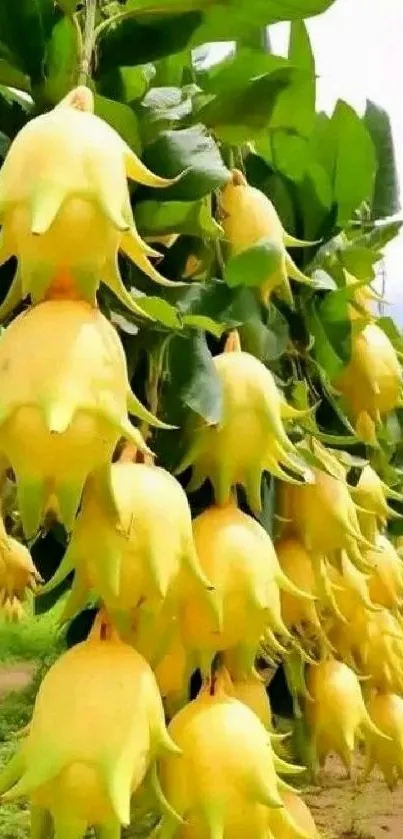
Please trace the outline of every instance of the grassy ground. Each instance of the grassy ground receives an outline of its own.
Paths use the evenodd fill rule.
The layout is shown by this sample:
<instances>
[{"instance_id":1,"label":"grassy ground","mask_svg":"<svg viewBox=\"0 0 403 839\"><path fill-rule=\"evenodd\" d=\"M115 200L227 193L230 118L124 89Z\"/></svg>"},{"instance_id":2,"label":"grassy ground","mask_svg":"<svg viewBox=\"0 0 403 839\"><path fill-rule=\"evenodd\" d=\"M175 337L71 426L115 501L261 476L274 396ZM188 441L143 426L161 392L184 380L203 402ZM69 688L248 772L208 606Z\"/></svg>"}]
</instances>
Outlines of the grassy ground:
<instances>
[{"instance_id":1,"label":"grassy ground","mask_svg":"<svg viewBox=\"0 0 403 839\"><path fill-rule=\"evenodd\" d=\"M48 613L35 617L28 616L22 623L8 623L0 620L0 665L17 661L42 661L60 641L57 623L58 613L61 607L58 605Z\"/></svg>"},{"instance_id":2,"label":"grassy ground","mask_svg":"<svg viewBox=\"0 0 403 839\"><path fill-rule=\"evenodd\" d=\"M35 697L42 674L51 661L56 656L61 643L57 625L58 607L45 615L34 617L29 617L23 622L19 624L0 622L0 766L4 766L15 749L16 742L15 733L29 722ZM27 839L29 832L29 814L26 804L3 804L0 808L0 839ZM23 690L1 697L1 672L6 673L9 666L13 666L17 662L21 664L21 675L24 676L24 666L27 671L26 677L29 678L30 672L29 664L35 663L35 673L32 683Z\"/></svg>"}]
</instances>

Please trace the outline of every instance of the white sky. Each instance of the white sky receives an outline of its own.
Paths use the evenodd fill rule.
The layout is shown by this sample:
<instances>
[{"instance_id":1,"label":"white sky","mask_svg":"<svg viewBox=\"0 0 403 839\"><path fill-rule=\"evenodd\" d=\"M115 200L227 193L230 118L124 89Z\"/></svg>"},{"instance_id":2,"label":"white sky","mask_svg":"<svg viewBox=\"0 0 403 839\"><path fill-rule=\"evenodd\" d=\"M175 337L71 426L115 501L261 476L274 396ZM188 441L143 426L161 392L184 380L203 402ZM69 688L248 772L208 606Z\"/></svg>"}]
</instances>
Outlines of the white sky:
<instances>
[{"instance_id":1,"label":"white sky","mask_svg":"<svg viewBox=\"0 0 403 839\"><path fill-rule=\"evenodd\" d=\"M318 107L330 112L338 97L345 99L360 112L364 111L366 98L371 99L387 110L391 119L396 149L397 162L400 175L403 199L403 0L337 0L325 14L307 21L315 56L318 79ZM403 325L403 232L397 241L389 245L386 255L386 299L393 304L393 314ZM287 47L289 24L278 24L270 29L274 51L285 54Z\"/></svg>"}]
</instances>

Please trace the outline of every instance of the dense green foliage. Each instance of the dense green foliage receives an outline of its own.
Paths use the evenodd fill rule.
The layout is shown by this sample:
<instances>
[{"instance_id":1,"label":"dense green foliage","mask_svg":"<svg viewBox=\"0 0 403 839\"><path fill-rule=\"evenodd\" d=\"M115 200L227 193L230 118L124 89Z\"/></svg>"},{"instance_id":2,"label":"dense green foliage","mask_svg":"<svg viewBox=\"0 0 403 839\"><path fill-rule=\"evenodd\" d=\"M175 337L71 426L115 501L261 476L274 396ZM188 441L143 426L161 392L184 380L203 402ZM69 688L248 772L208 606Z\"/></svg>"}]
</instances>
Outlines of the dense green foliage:
<instances>
[{"instance_id":1,"label":"dense green foliage","mask_svg":"<svg viewBox=\"0 0 403 839\"><path fill-rule=\"evenodd\" d=\"M295 431L296 439L313 432L317 439L344 449L352 467L370 454L387 481L399 484L403 453L399 410L383 426L379 448L370 452L356 435L331 384L351 356L351 325L346 315L352 292L346 287L343 267L360 280L373 278L385 244L399 231L399 222L378 221L397 209L395 172L391 160L387 117L371 102L363 119L345 102L339 99L331 116L315 111L315 63L304 18L326 11L332 0L228 0L225 4L202 0L163 0L154 4L129 0L98 4L89 82L96 94L96 112L113 126L156 173L170 177L186 170L180 181L161 193L142 187L133 189L132 199L139 232L151 240L177 233L176 241L161 240L159 271L169 278L187 280L181 289L156 288L130 263L121 264L125 282L155 321L144 323L121 308L104 290L99 296L101 306L121 332L135 391L165 420L178 426L178 431L158 431L152 441L159 463L173 469L183 453L185 423L191 413L218 424L222 408L220 387L211 358L222 346L223 332L239 326L243 346L269 365L286 395L297 407L320 406ZM83 4L72 0L21 0L11 5L3 0L0 5L0 157L25 121L51 107L79 80L85 19ZM313 280L313 288L294 286L294 309L275 296L266 307L256 295L272 257L269 240L229 260L217 210L216 191L228 181L233 165L243 170L249 182L270 196L288 233L317 243L294 252L293 259ZM59 526L37 540L33 548L34 559L45 579L52 575L63 552L66 537ZM291 20L288 58L269 53L269 40L261 37L261 28L281 20ZM206 63L207 50L193 50L210 41L235 39L234 52L218 62ZM272 533L274 486L268 477L264 479L262 522ZM195 512L207 506L210 490L207 486L189 498ZM389 317L378 322L401 351L401 337ZM1 287L5 294L15 268L10 262L0 269ZM38 612L47 610L61 590L37 601ZM79 637L73 626L70 637Z\"/></svg>"}]
</instances>

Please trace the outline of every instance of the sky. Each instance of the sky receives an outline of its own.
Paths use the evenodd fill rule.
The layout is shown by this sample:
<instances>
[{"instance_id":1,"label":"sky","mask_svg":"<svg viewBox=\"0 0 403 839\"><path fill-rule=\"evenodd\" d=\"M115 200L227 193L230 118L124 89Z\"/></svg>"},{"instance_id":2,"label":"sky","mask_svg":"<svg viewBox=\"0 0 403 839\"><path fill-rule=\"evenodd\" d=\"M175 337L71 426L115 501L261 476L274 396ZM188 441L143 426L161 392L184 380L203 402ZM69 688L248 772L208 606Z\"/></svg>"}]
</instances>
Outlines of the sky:
<instances>
[{"instance_id":1,"label":"sky","mask_svg":"<svg viewBox=\"0 0 403 839\"><path fill-rule=\"evenodd\" d=\"M382 106L389 114L391 121L403 199L403 0L337 0L327 12L307 22L315 56L318 79L318 107L330 113L337 98L344 98L362 114L365 109L365 102L367 98ZM390 305L389 311L403 327L403 231L396 241L387 246L385 263L386 271L385 296ZM278 24L270 28L273 52L286 54L289 24Z\"/></svg>"}]
</instances>

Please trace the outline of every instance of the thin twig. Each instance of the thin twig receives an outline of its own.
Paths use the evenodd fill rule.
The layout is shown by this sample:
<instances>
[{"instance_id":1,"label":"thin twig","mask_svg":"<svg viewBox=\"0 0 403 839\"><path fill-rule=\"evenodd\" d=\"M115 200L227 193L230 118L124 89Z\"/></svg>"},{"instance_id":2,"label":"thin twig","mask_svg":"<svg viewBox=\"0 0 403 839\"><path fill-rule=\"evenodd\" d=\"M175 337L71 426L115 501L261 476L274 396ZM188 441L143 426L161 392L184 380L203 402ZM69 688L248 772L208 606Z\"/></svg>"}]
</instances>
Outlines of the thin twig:
<instances>
[{"instance_id":1,"label":"thin twig","mask_svg":"<svg viewBox=\"0 0 403 839\"><path fill-rule=\"evenodd\" d=\"M93 50L95 42L95 30L97 3L97 0L86 0L85 21L84 41L79 78L79 84L86 84L90 78L92 59Z\"/></svg>"},{"instance_id":2,"label":"thin twig","mask_svg":"<svg viewBox=\"0 0 403 839\"><path fill-rule=\"evenodd\" d=\"M75 30L77 45L77 53L78 57L76 70L77 72L78 79L80 78L81 68L81 62L84 51L84 43L81 29L77 13L71 16L71 20Z\"/></svg>"}]
</instances>

